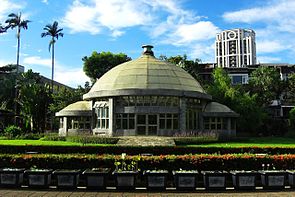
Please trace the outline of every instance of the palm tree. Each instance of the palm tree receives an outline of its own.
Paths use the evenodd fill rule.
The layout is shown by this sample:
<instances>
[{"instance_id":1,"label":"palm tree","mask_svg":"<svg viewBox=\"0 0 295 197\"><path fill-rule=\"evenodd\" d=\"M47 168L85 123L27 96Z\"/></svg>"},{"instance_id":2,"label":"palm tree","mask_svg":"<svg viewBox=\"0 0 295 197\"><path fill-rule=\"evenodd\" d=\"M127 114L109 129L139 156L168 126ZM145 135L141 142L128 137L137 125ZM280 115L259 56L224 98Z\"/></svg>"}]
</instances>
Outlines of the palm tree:
<instances>
[{"instance_id":1,"label":"palm tree","mask_svg":"<svg viewBox=\"0 0 295 197\"><path fill-rule=\"evenodd\" d=\"M45 28L42 29L46 31L42 33L41 32L41 37L51 36L51 39L49 43L49 52L51 48L52 50L51 49L52 54L52 73L51 86L51 90L53 93L53 88L54 70L54 47L56 40L58 40L59 37L63 37L64 34L62 32L63 29L61 28L60 30L58 27L58 22L56 21L54 21L52 25L50 24L46 25Z\"/></svg>"},{"instance_id":2,"label":"palm tree","mask_svg":"<svg viewBox=\"0 0 295 197\"><path fill-rule=\"evenodd\" d=\"M6 32L7 28L2 26L1 22L0 25L0 33L2 33Z\"/></svg>"},{"instance_id":3,"label":"palm tree","mask_svg":"<svg viewBox=\"0 0 295 197\"><path fill-rule=\"evenodd\" d=\"M17 28L17 35L16 33L17 39L17 71L18 73L19 62L20 44L20 37L21 29L28 29L28 23L31 21L27 20L22 20L21 15L21 13L18 14L12 13L8 15L9 19L8 19L4 22L9 24L4 28L7 29L11 28L12 29Z\"/></svg>"}]
</instances>

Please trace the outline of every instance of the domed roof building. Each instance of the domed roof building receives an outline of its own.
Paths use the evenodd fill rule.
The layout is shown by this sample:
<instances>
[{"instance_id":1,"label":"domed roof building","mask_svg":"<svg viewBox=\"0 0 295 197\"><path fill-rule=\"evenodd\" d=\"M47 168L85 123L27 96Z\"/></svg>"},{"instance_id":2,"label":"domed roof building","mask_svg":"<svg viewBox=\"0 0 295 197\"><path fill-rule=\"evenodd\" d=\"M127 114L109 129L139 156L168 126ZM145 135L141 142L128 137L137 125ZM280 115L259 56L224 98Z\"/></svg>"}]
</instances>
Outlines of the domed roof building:
<instances>
[{"instance_id":1,"label":"domed roof building","mask_svg":"<svg viewBox=\"0 0 295 197\"><path fill-rule=\"evenodd\" d=\"M222 134L231 135L235 135L235 119L238 115L226 106L216 103L211 103L212 97L206 93L197 80L181 68L173 64L155 58L152 49L153 47L149 45L144 45L142 55L137 59L118 65L99 78L88 93L83 96L83 99L91 102L92 118L91 130L94 135L117 136L153 135L168 136L176 135L188 132L213 130L217 130Z\"/></svg>"}]
</instances>

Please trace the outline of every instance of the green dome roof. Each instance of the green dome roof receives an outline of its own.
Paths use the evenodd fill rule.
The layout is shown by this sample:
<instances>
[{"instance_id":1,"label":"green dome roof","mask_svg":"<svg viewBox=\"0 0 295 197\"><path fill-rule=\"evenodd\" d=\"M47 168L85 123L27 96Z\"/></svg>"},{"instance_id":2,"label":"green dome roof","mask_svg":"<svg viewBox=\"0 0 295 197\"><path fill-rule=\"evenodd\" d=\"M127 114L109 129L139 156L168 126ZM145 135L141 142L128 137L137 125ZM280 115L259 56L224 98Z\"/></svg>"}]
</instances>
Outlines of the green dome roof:
<instances>
[{"instance_id":1,"label":"green dome roof","mask_svg":"<svg viewBox=\"0 0 295 197\"><path fill-rule=\"evenodd\" d=\"M130 96L131 90L138 90L136 94L146 92L146 94L152 93L157 94L156 90L161 90L159 93L165 94L165 90L169 90L171 94L171 92L179 91L182 92L197 92L202 94L206 94L200 83L196 80L189 74L181 68L173 64L163 61L157 59L153 56L153 52L151 50L150 53L145 53L137 59L121 64L115 67L103 75L93 86L89 92L82 98L86 99L90 98L107 96L116 95L125 95L127 89Z\"/></svg>"},{"instance_id":2,"label":"green dome roof","mask_svg":"<svg viewBox=\"0 0 295 197\"><path fill-rule=\"evenodd\" d=\"M221 116L230 117L238 117L239 115L228 107L224 105L217 102L211 102L206 105L206 106L203 113L204 116L218 116L223 117Z\"/></svg>"},{"instance_id":3,"label":"green dome roof","mask_svg":"<svg viewBox=\"0 0 295 197\"><path fill-rule=\"evenodd\" d=\"M91 102L89 101L78 101L78 102L71 104L66 107L60 111L56 113L56 116L74 116L87 115L91 115Z\"/></svg>"}]
</instances>

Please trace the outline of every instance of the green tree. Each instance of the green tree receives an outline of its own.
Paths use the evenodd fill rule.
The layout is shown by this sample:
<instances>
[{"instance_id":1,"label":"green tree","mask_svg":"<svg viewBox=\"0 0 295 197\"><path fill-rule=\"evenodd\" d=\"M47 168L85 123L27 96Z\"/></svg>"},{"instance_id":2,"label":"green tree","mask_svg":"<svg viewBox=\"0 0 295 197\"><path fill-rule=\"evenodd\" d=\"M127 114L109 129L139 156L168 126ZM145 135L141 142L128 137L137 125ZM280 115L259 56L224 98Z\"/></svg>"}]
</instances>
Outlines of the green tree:
<instances>
[{"instance_id":1,"label":"green tree","mask_svg":"<svg viewBox=\"0 0 295 197\"><path fill-rule=\"evenodd\" d=\"M20 113L24 121L26 128L32 131L37 132L44 132L46 120L46 116L51 98L50 90L49 86L41 81L41 77L38 73L34 73L31 69L26 72L21 74L20 78L17 82L19 91L18 95L17 100L20 106Z\"/></svg>"},{"instance_id":2,"label":"green tree","mask_svg":"<svg viewBox=\"0 0 295 197\"><path fill-rule=\"evenodd\" d=\"M273 100L278 99L282 92L282 81L281 81L279 72L275 69L273 68L265 67L261 66L251 73L249 81L249 90L252 95L257 93L257 98L260 105L264 106L268 106L271 102Z\"/></svg>"},{"instance_id":3,"label":"green tree","mask_svg":"<svg viewBox=\"0 0 295 197\"><path fill-rule=\"evenodd\" d=\"M63 88L55 94L53 96L53 101L50 105L49 108L52 113L56 113L70 104L75 103L73 102L81 101L82 99L83 94L85 94L89 91L89 87L87 84L89 83L85 83L85 87L78 86L78 88L73 90L72 89L64 88Z\"/></svg>"},{"instance_id":4,"label":"green tree","mask_svg":"<svg viewBox=\"0 0 295 197\"><path fill-rule=\"evenodd\" d=\"M9 28L13 29L16 28L17 32L16 36L17 38L17 64L16 62L17 68L17 73L18 71L19 61L20 47L20 43L21 37L20 39L21 29L27 30L25 29L28 29L28 23L31 21L27 20L22 20L21 15L21 13L18 14L12 13L8 15L9 19L7 19L5 23L9 24L5 27L5 29L9 29Z\"/></svg>"},{"instance_id":5,"label":"green tree","mask_svg":"<svg viewBox=\"0 0 295 197\"><path fill-rule=\"evenodd\" d=\"M54 48L56 40L58 40L59 37L63 37L64 34L62 32L63 29L58 27L58 22L56 21L55 20L51 26L51 24L47 24L43 30L46 32L41 33L41 36L42 38L50 35L51 39L49 43L49 52L51 49L52 54L51 55L52 61L52 65L51 82L51 90L53 93L53 89L54 71L54 62L55 48Z\"/></svg>"},{"instance_id":6,"label":"green tree","mask_svg":"<svg viewBox=\"0 0 295 197\"><path fill-rule=\"evenodd\" d=\"M15 89L16 79L18 76L19 75L15 72L11 72L16 69L16 65L5 65L7 66L0 67L0 93L1 91L0 98L0 105L3 105L3 108L5 105L5 109L12 111L13 109L15 94Z\"/></svg>"},{"instance_id":7,"label":"green tree","mask_svg":"<svg viewBox=\"0 0 295 197\"><path fill-rule=\"evenodd\" d=\"M82 58L83 64L83 69L86 75L90 78L93 83L109 70L116 66L120 64L131 60L132 59L125 54L123 53L116 54L109 52L103 52L99 53L95 51L88 57L86 56Z\"/></svg>"},{"instance_id":8,"label":"green tree","mask_svg":"<svg viewBox=\"0 0 295 197\"><path fill-rule=\"evenodd\" d=\"M237 122L237 127L238 131L246 132L254 134L257 134L259 129L263 123L267 116L263 109L257 102L257 94L251 95L247 92L243 91L243 89L238 86L231 86L231 80L227 73L221 68L216 68L213 72L213 82L206 87L207 92L212 95L213 99L214 100L229 107L240 115Z\"/></svg>"},{"instance_id":9,"label":"green tree","mask_svg":"<svg viewBox=\"0 0 295 197\"><path fill-rule=\"evenodd\" d=\"M199 64L201 61L200 59L190 60L187 57L187 55L179 56L181 55L173 56L172 56L168 58L165 56L161 55L159 58L159 59L164 60L177 65L178 66L182 68L190 74L197 80L200 81L199 73L201 68Z\"/></svg>"}]
</instances>

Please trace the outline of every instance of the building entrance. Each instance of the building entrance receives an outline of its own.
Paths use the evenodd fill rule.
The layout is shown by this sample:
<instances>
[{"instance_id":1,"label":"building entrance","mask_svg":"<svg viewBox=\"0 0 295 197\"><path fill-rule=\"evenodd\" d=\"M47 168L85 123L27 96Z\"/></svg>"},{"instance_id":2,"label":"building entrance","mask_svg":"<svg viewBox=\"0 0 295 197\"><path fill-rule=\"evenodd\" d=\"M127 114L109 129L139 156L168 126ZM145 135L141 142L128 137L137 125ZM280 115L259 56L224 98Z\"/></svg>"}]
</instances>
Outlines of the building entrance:
<instances>
[{"instance_id":1,"label":"building entrance","mask_svg":"<svg viewBox=\"0 0 295 197\"><path fill-rule=\"evenodd\" d=\"M138 114L137 117L137 135L157 135L158 125L158 115L154 114Z\"/></svg>"}]
</instances>

